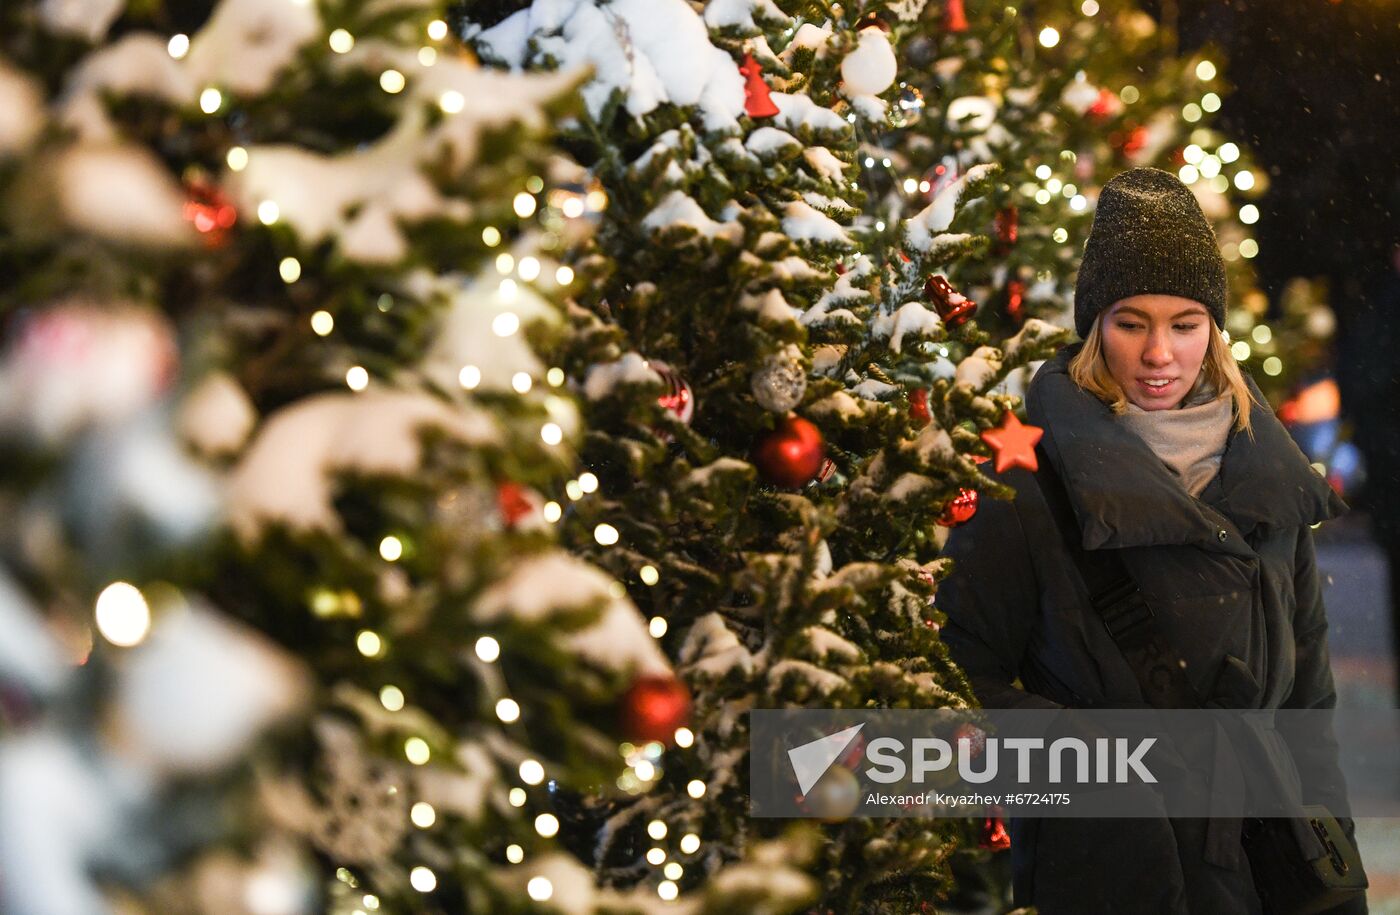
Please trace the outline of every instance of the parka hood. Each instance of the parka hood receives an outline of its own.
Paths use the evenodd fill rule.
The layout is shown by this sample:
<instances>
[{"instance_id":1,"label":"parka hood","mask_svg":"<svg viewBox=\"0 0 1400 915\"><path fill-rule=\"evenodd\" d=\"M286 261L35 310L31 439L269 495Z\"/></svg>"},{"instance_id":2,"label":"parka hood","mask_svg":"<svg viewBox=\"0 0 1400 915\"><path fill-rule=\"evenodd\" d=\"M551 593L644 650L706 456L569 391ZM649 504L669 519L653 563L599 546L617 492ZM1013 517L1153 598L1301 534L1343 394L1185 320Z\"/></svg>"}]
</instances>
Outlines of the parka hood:
<instances>
[{"instance_id":1,"label":"parka hood","mask_svg":"<svg viewBox=\"0 0 1400 915\"><path fill-rule=\"evenodd\" d=\"M1254 440L1232 428L1218 475L1199 498L1191 496L1168 468L1136 433L1118 422L1108 406L1076 384L1068 374L1068 363L1084 344L1078 341L1063 347L1034 375L1026 394L1028 420L1045 431L1038 447L1064 481L1088 549L1195 543L1215 545L1218 526L1201 499L1208 499L1247 535L1259 524L1281 527L1330 520L1348 511L1348 506L1317 473L1271 410L1251 377L1245 372L1245 381L1259 402L1250 405Z\"/></svg>"}]
</instances>

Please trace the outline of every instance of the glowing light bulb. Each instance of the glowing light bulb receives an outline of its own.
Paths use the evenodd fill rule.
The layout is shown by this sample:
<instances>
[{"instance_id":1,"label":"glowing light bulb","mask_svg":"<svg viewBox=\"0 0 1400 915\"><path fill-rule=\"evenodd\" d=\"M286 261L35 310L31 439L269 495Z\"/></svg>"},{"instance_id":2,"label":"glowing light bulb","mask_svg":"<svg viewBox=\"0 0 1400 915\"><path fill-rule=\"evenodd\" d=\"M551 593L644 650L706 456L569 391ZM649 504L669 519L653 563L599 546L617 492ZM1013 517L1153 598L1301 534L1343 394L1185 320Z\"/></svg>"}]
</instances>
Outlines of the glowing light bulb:
<instances>
[{"instance_id":1,"label":"glowing light bulb","mask_svg":"<svg viewBox=\"0 0 1400 915\"><path fill-rule=\"evenodd\" d=\"M123 581L110 583L98 596L95 606L95 620L99 631L110 643L123 647L129 647L139 644L148 634L151 624L150 610L145 598L135 586Z\"/></svg>"}]
</instances>

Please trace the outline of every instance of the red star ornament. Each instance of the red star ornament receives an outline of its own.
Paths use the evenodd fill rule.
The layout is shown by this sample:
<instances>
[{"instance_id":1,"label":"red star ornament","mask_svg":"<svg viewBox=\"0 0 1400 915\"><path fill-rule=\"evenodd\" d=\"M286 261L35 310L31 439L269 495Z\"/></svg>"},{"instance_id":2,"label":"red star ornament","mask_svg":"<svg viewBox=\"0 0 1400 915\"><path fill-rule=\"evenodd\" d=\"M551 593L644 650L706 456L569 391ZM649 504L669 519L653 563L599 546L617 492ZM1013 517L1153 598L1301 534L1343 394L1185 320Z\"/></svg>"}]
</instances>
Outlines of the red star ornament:
<instances>
[{"instance_id":1,"label":"red star ornament","mask_svg":"<svg viewBox=\"0 0 1400 915\"><path fill-rule=\"evenodd\" d=\"M1012 411L1006 411L1001 426L983 431L981 437L996 453L994 468L999 474L1012 466L1021 466L1033 472L1039 469L1034 447L1043 435L1041 428L1021 423Z\"/></svg>"}]
</instances>

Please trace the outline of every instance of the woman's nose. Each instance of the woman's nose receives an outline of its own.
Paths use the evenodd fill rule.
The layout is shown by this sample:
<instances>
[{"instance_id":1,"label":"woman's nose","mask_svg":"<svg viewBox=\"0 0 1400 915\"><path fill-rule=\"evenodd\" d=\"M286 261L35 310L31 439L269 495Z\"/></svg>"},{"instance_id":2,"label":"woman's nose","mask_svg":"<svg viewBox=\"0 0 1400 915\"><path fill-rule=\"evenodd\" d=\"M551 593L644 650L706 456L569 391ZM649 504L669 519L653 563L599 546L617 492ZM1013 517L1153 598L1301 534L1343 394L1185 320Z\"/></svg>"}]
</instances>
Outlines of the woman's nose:
<instances>
[{"instance_id":1,"label":"woman's nose","mask_svg":"<svg viewBox=\"0 0 1400 915\"><path fill-rule=\"evenodd\" d=\"M1144 362L1153 365L1163 365L1172 362L1172 351L1167 333L1163 331L1154 331L1149 333L1142 356Z\"/></svg>"}]
</instances>

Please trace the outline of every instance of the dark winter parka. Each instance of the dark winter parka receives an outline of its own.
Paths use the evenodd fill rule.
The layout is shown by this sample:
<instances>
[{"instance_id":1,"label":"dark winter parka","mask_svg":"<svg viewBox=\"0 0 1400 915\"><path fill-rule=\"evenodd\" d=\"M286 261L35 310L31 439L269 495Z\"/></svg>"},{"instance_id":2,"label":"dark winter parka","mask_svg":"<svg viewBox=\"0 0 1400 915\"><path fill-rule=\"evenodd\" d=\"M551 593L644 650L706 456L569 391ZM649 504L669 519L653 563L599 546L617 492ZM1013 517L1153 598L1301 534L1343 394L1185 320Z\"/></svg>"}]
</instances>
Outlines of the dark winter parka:
<instances>
[{"instance_id":1,"label":"dark winter parka","mask_svg":"<svg viewBox=\"0 0 1400 915\"><path fill-rule=\"evenodd\" d=\"M1185 661L1196 693L1233 708L1322 708L1336 704L1326 637L1327 624L1310 525L1342 514L1348 506L1322 481L1271 411L1256 403L1251 412L1255 441L1232 429L1217 477L1195 498L1135 432L1115 420L1110 408L1070 379L1067 364L1083 343L1065 347L1039 369L1026 394L1028 419L1045 431L1036 451L1063 479L1085 550L1116 549L1154 611L1163 636ZM1135 676L1096 613L1050 506L1031 472L1013 467L999 477L1017 490L1014 500L983 499L974 518L951 532L944 551L956 566L940 586L936 604L949 616L943 637L985 708L1141 707L1145 704ZM1239 838L1239 819L1013 819L1011 824L1015 903L1036 904L1045 915L1105 913L1241 913L1262 911ZM1349 816L1339 773L1322 785L1304 785L1304 803L1324 803L1339 816ZM1319 745L1323 769L1336 774L1336 748Z\"/></svg>"}]
</instances>

